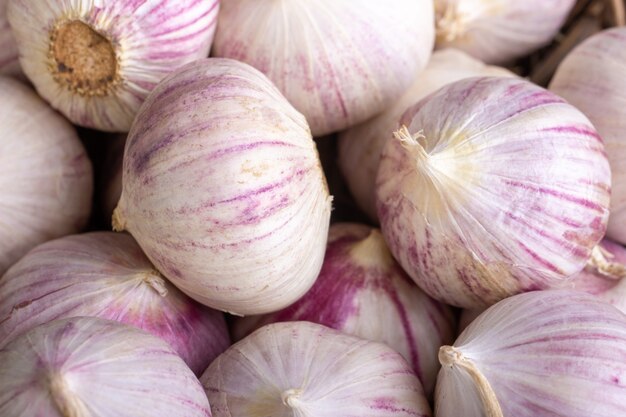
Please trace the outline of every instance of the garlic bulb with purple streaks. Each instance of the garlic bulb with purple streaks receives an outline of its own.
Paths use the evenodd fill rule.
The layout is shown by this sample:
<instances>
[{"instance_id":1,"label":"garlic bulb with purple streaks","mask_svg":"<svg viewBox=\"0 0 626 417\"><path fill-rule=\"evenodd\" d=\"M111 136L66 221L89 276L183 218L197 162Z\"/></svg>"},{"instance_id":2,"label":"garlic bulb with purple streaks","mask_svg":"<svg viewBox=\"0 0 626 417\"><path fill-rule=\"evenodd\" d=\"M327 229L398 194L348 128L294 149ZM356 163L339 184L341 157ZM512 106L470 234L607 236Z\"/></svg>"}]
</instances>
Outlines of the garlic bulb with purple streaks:
<instances>
[{"instance_id":1,"label":"garlic bulb with purple streaks","mask_svg":"<svg viewBox=\"0 0 626 417\"><path fill-rule=\"evenodd\" d=\"M215 417L263 417L267 416L280 417L298 416L303 417L385 416L426 417L432 415L419 381L403 358L385 344L372 342L342 333L324 326L307 322L274 323L263 327L230 348L212 363L201 378Z\"/></svg>"},{"instance_id":2,"label":"garlic bulb with purple streaks","mask_svg":"<svg viewBox=\"0 0 626 417\"><path fill-rule=\"evenodd\" d=\"M626 141L623 136L626 129L626 77L626 28L621 27L604 31L586 40L571 52L561 63L549 86L550 90L560 95L587 115L604 140L613 177L611 205L607 236L621 243L626 243Z\"/></svg>"},{"instance_id":3,"label":"garlic bulb with purple streaks","mask_svg":"<svg viewBox=\"0 0 626 417\"><path fill-rule=\"evenodd\" d=\"M7 15L6 11L8 0L0 0L0 74L7 75L17 75L21 73L19 64L17 46L7 19Z\"/></svg>"},{"instance_id":4,"label":"garlic bulb with purple streaks","mask_svg":"<svg viewBox=\"0 0 626 417\"><path fill-rule=\"evenodd\" d=\"M383 2L366 0L266 1L232 0L223 2L214 49L215 56L231 58L246 62L264 73L274 82L289 101L306 117L314 136L320 136L343 129L370 118L392 104L409 86L415 75L426 65L434 43L433 5L431 0L390 0Z\"/></svg>"},{"instance_id":5,"label":"garlic bulb with purple streaks","mask_svg":"<svg viewBox=\"0 0 626 417\"><path fill-rule=\"evenodd\" d=\"M339 137L339 166L350 190L360 208L373 220L377 219L375 200L375 182L381 153L387 140L393 137L393 132L398 129L397 123L406 109L424 97L449 83L474 76L513 76L514 74L503 68L488 66L460 51L452 49L448 49L434 52L425 69L419 73L413 83L395 103L373 118L368 120L341 133Z\"/></svg>"},{"instance_id":6,"label":"garlic bulb with purple streaks","mask_svg":"<svg viewBox=\"0 0 626 417\"><path fill-rule=\"evenodd\" d=\"M84 0L10 0L8 8L8 16L20 54L20 62L24 72L36 88L40 95L75 124L106 131L128 131L135 115L148 94L163 77L184 64L208 56L216 26L219 0L110 0L106 1Z\"/></svg>"},{"instance_id":7,"label":"garlic bulb with purple streaks","mask_svg":"<svg viewBox=\"0 0 626 417\"><path fill-rule=\"evenodd\" d=\"M462 50L487 63L505 63L528 54L551 42L564 22L575 3L574 0L435 0L437 47L452 47Z\"/></svg>"},{"instance_id":8,"label":"garlic bulb with purple streaks","mask_svg":"<svg viewBox=\"0 0 626 417\"><path fill-rule=\"evenodd\" d=\"M406 111L399 124L403 126L387 144L382 155L377 180L377 205L383 233L395 258L426 293L449 304L467 308L486 306L519 292L553 287L580 270L590 261L592 250L604 235L608 214L611 176L602 140L586 117L579 111L554 94L524 80L500 77L482 77L459 81L444 87Z\"/></svg>"},{"instance_id":9,"label":"garlic bulb with purple streaks","mask_svg":"<svg viewBox=\"0 0 626 417\"><path fill-rule=\"evenodd\" d=\"M93 183L91 162L73 127L62 117L55 112L28 87L15 80L0 76L0 265L0 276L29 250L38 244L57 237L78 232L86 223L90 213Z\"/></svg>"},{"instance_id":10,"label":"garlic bulb with purple streaks","mask_svg":"<svg viewBox=\"0 0 626 417\"><path fill-rule=\"evenodd\" d=\"M438 369L437 352L441 345L451 343L455 333L454 315L452 309L428 297L416 286L395 261L389 252L380 231L364 225L337 222L330 227L328 243L322 269L313 287L299 300L285 309L271 314L237 319L234 325L234 338L239 339L255 329L269 323L287 321L309 321L325 325L348 334L374 341L383 342L401 353L419 377L427 396L432 394Z\"/></svg>"},{"instance_id":11,"label":"garlic bulb with purple streaks","mask_svg":"<svg viewBox=\"0 0 626 417\"><path fill-rule=\"evenodd\" d=\"M137 116L127 140L124 159L122 196L113 216L114 230L129 230L158 269L187 294L206 305L239 315L260 314L278 310L296 301L312 286L322 265L329 224L331 201L314 142L304 117L295 110L264 75L248 65L229 59L210 58L189 64L165 79L151 94Z\"/></svg>"},{"instance_id":12,"label":"garlic bulb with purple streaks","mask_svg":"<svg viewBox=\"0 0 626 417\"><path fill-rule=\"evenodd\" d=\"M230 345L228 331L223 314L200 305L182 293L167 281L155 270L131 236L109 232L94 232L86 234L70 236L45 243L32 250L9 270L0 280L0 347L34 327L56 319L78 316L98 317L132 325L161 338L169 344L197 375L201 374L211 362Z\"/></svg>"},{"instance_id":13,"label":"garlic bulb with purple streaks","mask_svg":"<svg viewBox=\"0 0 626 417\"><path fill-rule=\"evenodd\" d=\"M491 307L470 324L452 346L442 346L439 355L442 366L437 382L434 414L438 417L550 417L556 416L579 417L613 417L626 415L626 316L615 308L586 294L570 291L536 291L508 298Z\"/></svg>"},{"instance_id":14,"label":"garlic bulb with purple streaks","mask_svg":"<svg viewBox=\"0 0 626 417\"><path fill-rule=\"evenodd\" d=\"M96 318L79 317L55 321L36 327L0 350L0 416L9 417L211 417L211 412L207 398L198 380L187 366L165 342L141 330L112 321Z\"/></svg>"}]
</instances>

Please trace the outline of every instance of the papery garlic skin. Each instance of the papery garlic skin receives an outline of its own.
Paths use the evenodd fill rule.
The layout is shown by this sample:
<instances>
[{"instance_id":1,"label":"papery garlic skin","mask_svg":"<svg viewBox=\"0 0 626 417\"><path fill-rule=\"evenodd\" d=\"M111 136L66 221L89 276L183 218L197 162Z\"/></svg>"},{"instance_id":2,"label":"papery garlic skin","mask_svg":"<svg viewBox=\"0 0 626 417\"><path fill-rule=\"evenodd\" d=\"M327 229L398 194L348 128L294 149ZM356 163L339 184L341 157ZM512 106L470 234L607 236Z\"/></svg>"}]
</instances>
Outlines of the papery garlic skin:
<instances>
[{"instance_id":1,"label":"papery garlic skin","mask_svg":"<svg viewBox=\"0 0 626 417\"><path fill-rule=\"evenodd\" d=\"M213 55L243 61L258 69L269 77L296 109L306 117L315 137L341 130L370 118L392 104L409 86L417 73L426 66L434 43L434 18L432 0L391 0L380 2L367 0L265 1L231 0L222 4Z\"/></svg>"},{"instance_id":2,"label":"papery garlic skin","mask_svg":"<svg viewBox=\"0 0 626 417\"><path fill-rule=\"evenodd\" d=\"M90 214L93 183L91 162L73 127L45 103L28 87L15 80L0 76L0 185L0 276L34 246L51 239L79 231L86 223Z\"/></svg>"},{"instance_id":3,"label":"papery garlic skin","mask_svg":"<svg viewBox=\"0 0 626 417\"><path fill-rule=\"evenodd\" d=\"M96 0L10 0L8 10L8 16L20 53L20 62L24 72L34 85L41 96L75 124L105 131L128 132L135 115L148 94L163 77L184 64L208 56L216 26L220 0L115 0L103 2Z\"/></svg>"},{"instance_id":4,"label":"papery garlic skin","mask_svg":"<svg viewBox=\"0 0 626 417\"><path fill-rule=\"evenodd\" d=\"M96 318L79 317L55 321L35 328L0 350L0 416L9 417L69 416L76 417L211 417L211 412L208 401L198 380L176 353L162 340L135 328L112 321Z\"/></svg>"},{"instance_id":5,"label":"papery garlic skin","mask_svg":"<svg viewBox=\"0 0 626 417\"><path fill-rule=\"evenodd\" d=\"M575 48L560 64L549 86L550 90L561 96L578 108L590 119L604 140L612 172L613 182L609 222L607 232L608 237L621 243L626 243L626 142L623 136L626 129L626 109L624 105L626 98L626 80L624 76L626 69L626 28L613 28L592 36Z\"/></svg>"},{"instance_id":6,"label":"papery garlic skin","mask_svg":"<svg viewBox=\"0 0 626 417\"><path fill-rule=\"evenodd\" d=\"M583 293L571 291L537 291L511 297L491 307L469 325L452 347L442 347L440 355L443 365L438 378L435 399L437 417L458 417L461 409L464 417L499 416L504 417L546 417L551 416L586 417L612 417L626 415L626 316L614 307ZM485 405L478 393L488 394L490 390L496 399Z\"/></svg>"},{"instance_id":7,"label":"papery garlic skin","mask_svg":"<svg viewBox=\"0 0 626 417\"><path fill-rule=\"evenodd\" d=\"M437 38L437 48L453 47L464 51L482 61L492 64L503 64L528 54L546 45L552 41L575 4L575 0L435 0L435 7Z\"/></svg>"},{"instance_id":8,"label":"papery garlic skin","mask_svg":"<svg viewBox=\"0 0 626 417\"><path fill-rule=\"evenodd\" d=\"M339 165L348 186L358 205L372 220L377 221L375 197L375 182L381 153L387 140L393 138L393 132L399 128L398 123L404 111L424 97L449 83L474 76L515 76L511 72L503 68L486 65L463 52L453 49L445 49L433 53L425 69L415 74L416 78L406 92L391 106L378 115L339 134Z\"/></svg>"},{"instance_id":9,"label":"papery garlic skin","mask_svg":"<svg viewBox=\"0 0 626 417\"><path fill-rule=\"evenodd\" d=\"M311 287L321 268L329 224L331 201L316 149L304 117L293 108L265 76L248 65L228 59L209 58L187 65L164 80L151 94L135 120L125 148L122 196L112 218L115 230L129 230L156 267L178 287L203 304L239 315L260 314L278 310L294 302Z\"/></svg>"},{"instance_id":10,"label":"papery garlic skin","mask_svg":"<svg viewBox=\"0 0 626 417\"><path fill-rule=\"evenodd\" d=\"M553 287L583 268L590 258L592 249L602 238L606 227L610 194L610 172L602 140L586 117L559 97L529 82L515 78L483 77L459 81L444 87L408 110L399 123L409 128L398 132L396 139L388 142L383 152L377 179L377 205L383 233L395 258L426 293L441 301L464 308L484 307L517 293Z\"/></svg>"},{"instance_id":11,"label":"papery garlic skin","mask_svg":"<svg viewBox=\"0 0 626 417\"><path fill-rule=\"evenodd\" d=\"M17 46L7 19L6 10L7 4L9 0L0 0L0 74L5 75L18 75L21 73L18 56Z\"/></svg>"},{"instance_id":12,"label":"papery garlic skin","mask_svg":"<svg viewBox=\"0 0 626 417\"><path fill-rule=\"evenodd\" d=\"M432 415L419 381L403 358L385 344L372 342L342 333L324 326L307 322L270 323L234 345L212 363L201 378L215 417L237 416L260 417L266 416L281 417L295 416L336 417L365 415L370 416L403 416L426 417Z\"/></svg>"},{"instance_id":13,"label":"papery garlic skin","mask_svg":"<svg viewBox=\"0 0 626 417\"><path fill-rule=\"evenodd\" d=\"M98 317L131 325L146 331L166 341L197 375L201 374L215 357L222 353L230 344L228 332L223 314L200 305L182 293L157 272L130 235L111 232L94 232L86 234L70 236L45 243L32 250L9 270L0 280L0 348L21 334L40 324L45 324L55 319L81 316Z\"/></svg>"}]
</instances>

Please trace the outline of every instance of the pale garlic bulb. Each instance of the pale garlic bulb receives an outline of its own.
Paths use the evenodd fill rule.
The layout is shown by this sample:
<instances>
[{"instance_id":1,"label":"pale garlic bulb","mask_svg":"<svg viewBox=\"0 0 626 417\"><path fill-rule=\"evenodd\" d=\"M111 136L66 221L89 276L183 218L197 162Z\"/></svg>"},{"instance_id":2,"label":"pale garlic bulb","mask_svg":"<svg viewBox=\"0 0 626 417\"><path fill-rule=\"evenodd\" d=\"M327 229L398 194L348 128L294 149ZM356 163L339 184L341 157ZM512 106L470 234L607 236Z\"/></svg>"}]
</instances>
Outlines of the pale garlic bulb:
<instances>
[{"instance_id":1,"label":"pale garlic bulb","mask_svg":"<svg viewBox=\"0 0 626 417\"><path fill-rule=\"evenodd\" d=\"M515 78L495 77L477 77L449 84L406 111L399 124L404 125L387 144L382 155L377 180L377 207L383 233L395 258L426 293L449 304L465 308L484 307L517 293L556 286L591 262L593 249L604 235L609 212L610 188L610 171L602 140L589 121L582 113L559 97L527 81Z\"/></svg>"},{"instance_id":2,"label":"pale garlic bulb","mask_svg":"<svg viewBox=\"0 0 626 417\"><path fill-rule=\"evenodd\" d=\"M397 101L378 115L366 121L343 132L339 136L339 166L349 188L357 204L372 220L377 221L375 198L375 181L381 153L386 142L393 137L393 133L398 127L398 121L406 109L420 100L424 97L449 83L474 76L515 76L511 72L503 68L492 66L488 66L461 51L453 49L445 49L433 53L425 69L417 73L414 82Z\"/></svg>"},{"instance_id":3,"label":"pale garlic bulb","mask_svg":"<svg viewBox=\"0 0 626 417\"><path fill-rule=\"evenodd\" d=\"M484 62L492 64L503 64L537 50L552 41L576 2L575 0L435 0L436 27L437 39L436 43L438 48L453 47L464 51Z\"/></svg>"},{"instance_id":4,"label":"pale garlic bulb","mask_svg":"<svg viewBox=\"0 0 626 417\"><path fill-rule=\"evenodd\" d=\"M377 417L394 416L429 417L431 412L419 381L403 358L385 344L372 342L342 333L321 325L307 322L273 323L263 327L230 348L213 362L202 376L201 381L209 398L214 417L293 417L339 417L360 416Z\"/></svg>"},{"instance_id":5,"label":"pale garlic bulb","mask_svg":"<svg viewBox=\"0 0 626 417\"><path fill-rule=\"evenodd\" d=\"M626 28L621 27L604 31L589 38L574 49L560 64L550 84L549 88L585 113L597 129L605 142L613 179L609 222L607 232L608 237L621 243L626 243L626 139L624 135L626 128L626 56Z\"/></svg>"},{"instance_id":6,"label":"pale garlic bulb","mask_svg":"<svg viewBox=\"0 0 626 417\"><path fill-rule=\"evenodd\" d=\"M209 403L198 380L177 354L162 340L138 329L112 321L88 317L76 317L56 321L36 327L0 350L0 416L8 417L212 417Z\"/></svg>"},{"instance_id":7,"label":"pale garlic bulb","mask_svg":"<svg viewBox=\"0 0 626 417\"><path fill-rule=\"evenodd\" d=\"M267 1L232 0L223 2L214 49L215 56L231 58L246 62L267 75L294 106L306 118L315 137L344 129L370 118L392 104L409 86L415 75L427 64L434 42L433 0L388 0L384 2L365 0L292 0Z\"/></svg>"},{"instance_id":8,"label":"pale garlic bulb","mask_svg":"<svg viewBox=\"0 0 626 417\"><path fill-rule=\"evenodd\" d=\"M5 75L17 75L21 73L18 56L17 46L7 19L7 4L9 0L0 0L0 74Z\"/></svg>"},{"instance_id":9,"label":"pale garlic bulb","mask_svg":"<svg viewBox=\"0 0 626 417\"><path fill-rule=\"evenodd\" d=\"M158 269L178 287L203 304L239 315L260 314L278 310L297 300L312 286L322 265L329 224L331 201L315 145L304 117L295 110L264 75L246 64L229 59L209 58L186 65L165 79L149 96L134 122L126 144L123 167L123 191L113 215L113 229L129 231Z\"/></svg>"},{"instance_id":10,"label":"pale garlic bulb","mask_svg":"<svg viewBox=\"0 0 626 417\"><path fill-rule=\"evenodd\" d=\"M106 131L128 131L135 115L148 94L165 75L186 63L208 56L216 26L219 0L37 0L10 0L8 8L8 16L20 54L20 62L24 72L36 88L40 95L75 124Z\"/></svg>"},{"instance_id":11,"label":"pale garlic bulb","mask_svg":"<svg viewBox=\"0 0 626 417\"><path fill-rule=\"evenodd\" d=\"M0 276L29 250L38 244L57 237L78 232L86 223L90 214L93 183L91 162L73 127L43 101L28 87L15 80L0 76Z\"/></svg>"}]
</instances>

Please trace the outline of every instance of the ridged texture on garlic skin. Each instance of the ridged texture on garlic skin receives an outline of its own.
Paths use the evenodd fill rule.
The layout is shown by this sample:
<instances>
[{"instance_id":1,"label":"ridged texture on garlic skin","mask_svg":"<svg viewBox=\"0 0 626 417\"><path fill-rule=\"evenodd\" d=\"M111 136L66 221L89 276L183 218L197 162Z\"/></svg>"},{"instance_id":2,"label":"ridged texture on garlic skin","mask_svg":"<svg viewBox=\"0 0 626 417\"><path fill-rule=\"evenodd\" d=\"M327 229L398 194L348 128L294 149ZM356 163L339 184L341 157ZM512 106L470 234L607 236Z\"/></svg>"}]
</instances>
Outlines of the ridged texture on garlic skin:
<instances>
[{"instance_id":1,"label":"ridged texture on garlic skin","mask_svg":"<svg viewBox=\"0 0 626 417\"><path fill-rule=\"evenodd\" d=\"M0 275L34 246L51 239L78 232L86 223L90 213L93 183L91 162L73 127L37 96L31 89L17 81L4 77L0 77L0 174L0 271Z\"/></svg>"},{"instance_id":2,"label":"ridged texture on garlic skin","mask_svg":"<svg viewBox=\"0 0 626 417\"><path fill-rule=\"evenodd\" d=\"M88 234L69 236L43 244L32 250L8 271L0 280L0 348L12 339L38 325L60 318L83 316L97 317L121 322L137 327L163 339L175 350L196 374L201 374L211 362L231 344L223 314L200 305L185 295L160 276L130 235L110 232L94 232Z\"/></svg>"},{"instance_id":3,"label":"ridged texture on garlic skin","mask_svg":"<svg viewBox=\"0 0 626 417\"><path fill-rule=\"evenodd\" d=\"M608 237L626 245L626 141L623 136L626 129L626 80L624 76L626 69L626 28L616 28L604 31L586 40L570 53L560 64L549 86L550 90L561 96L578 108L590 119L604 140L613 176L613 182L610 215L607 233Z\"/></svg>"},{"instance_id":4,"label":"ridged texture on garlic skin","mask_svg":"<svg viewBox=\"0 0 626 417\"><path fill-rule=\"evenodd\" d=\"M393 416L429 417L431 413L420 383L404 359L385 344L372 342L342 333L324 326L307 322L290 322L267 325L234 345L216 359L200 378L211 404L214 417L263 417L267 416L278 417L304 416L319 417L370 416L374 417Z\"/></svg>"},{"instance_id":5,"label":"ridged texture on garlic skin","mask_svg":"<svg viewBox=\"0 0 626 417\"><path fill-rule=\"evenodd\" d=\"M128 131L135 115L148 94L162 78L177 68L189 62L208 56L216 26L220 0L36 0L11 0L8 9L9 21L13 29L20 53L20 62L24 72L35 86L40 95L75 124L100 130L124 132ZM83 22L113 43L118 66L119 82L104 95L89 95L76 93L55 80L50 69L59 66L50 55L50 37L54 28L64 22L74 20Z\"/></svg>"},{"instance_id":6,"label":"ridged texture on garlic skin","mask_svg":"<svg viewBox=\"0 0 626 417\"><path fill-rule=\"evenodd\" d=\"M92 417L211 417L211 410L205 394L197 378L172 349L163 341L138 329L112 321L95 318L80 317L58 320L35 328L0 350L0 414L4 417L39 417L43 416Z\"/></svg>"},{"instance_id":7,"label":"ridged texture on garlic skin","mask_svg":"<svg viewBox=\"0 0 626 417\"><path fill-rule=\"evenodd\" d=\"M295 110L264 75L248 65L228 59L210 58L187 65L164 80L151 94L135 120L125 148L122 196L113 216L114 228L129 231L161 272L186 293L206 305L239 315L260 314L278 310L297 300L313 285L322 265L329 224L331 201L315 145L303 116Z\"/></svg>"},{"instance_id":8,"label":"ridged texture on garlic skin","mask_svg":"<svg viewBox=\"0 0 626 417\"><path fill-rule=\"evenodd\" d=\"M454 314L451 308L430 298L417 287L395 261L389 252L380 231L364 225L337 222L330 227L328 244L322 269L314 285L309 292L295 303L278 312L262 316L252 316L235 320L233 331L235 340L268 323L299 320L315 322L355 336L378 342L383 342L401 353L419 377L427 395L432 394L438 369L437 353L440 345L452 343L456 328Z\"/></svg>"},{"instance_id":9,"label":"ridged texture on garlic skin","mask_svg":"<svg viewBox=\"0 0 626 417\"><path fill-rule=\"evenodd\" d=\"M481 417L485 416L518 417L612 417L626 415L626 316L613 307L586 294L570 291L537 291L511 297L493 306L471 323L454 344L455 349L466 361L462 367L457 363L450 366L444 365L438 377L435 401L435 417ZM488 414L479 398L476 381L467 365L474 368L486 379L500 406L501 413Z\"/></svg>"},{"instance_id":10,"label":"ridged texture on garlic skin","mask_svg":"<svg viewBox=\"0 0 626 417\"><path fill-rule=\"evenodd\" d=\"M503 68L488 66L461 51L449 49L434 52L425 69L419 72L412 85L395 104L373 118L366 121L343 132L339 136L339 166L348 186L358 205L372 220L377 221L375 198L375 182L381 153L387 140L393 138L393 132L398 129L398 121L406 109L416 103L424 97L449 83L474 76L515 76L511 72Z\"/></svg>"},{"instance_id":11,"label":"ridged texture on garlic skin","mask_svg":"<svg viewBox=\"0 0 626 417\"><path fill-rule=\"evenodd\" d=\"M503 64L528 54L551 42L565 21L576 1L571 0L435 0L435 7L437 34L437 48L451 47L463 50L481 61L492 64Z\"/></svg>"},{"instance_id":12,"label":"ridged texture on garlic skin","mask_svg":"<svg viewBox=\"0 0 626 417\"><path fill-rule=\"evenodd\" d=\"M592 249L602 238L606 227L610 194L610 171L602 140L586 117L579 111L554 94L524 80L499 77L482 77L459 81L444 87L408 110L399 123L408 127L408 132L399 132L400 137L388 142L383 152L377 179L377 205L383 233L395 258L424 291L434 298L452 305L468 308L486 306L517 293L554 286L581 270L589 260Z\"/></svg>"},{"instance_id":13,"label":"ridged texture on garlic skin","mask_svg":"<svg viewBox=\"0 0 626 417\"><path fill-rule=\"evenodd\" d=\"M21 73L18 56L17 46L7 19L6 10L8 0L0 0L0 74L5 75L17 75Z\"/></svg>"},{"instance_id":14,"label":"ridged texture on garlic skin","mask_svg":"<svg viewBox=\"0 0 626 417\"><path fill-rule=\"evenodd\" d=\"M214 48L215 56L231 58L248 63L267 75L295 107L305 115L314 136L321 136L359 123L380 112L390 105L407 89L417 73L425 67L434 44L433 4L431 0L391 0L384 2L365 0L333 0L265 1L232 0L223 2Z\"/></svg>"}]
</instances>

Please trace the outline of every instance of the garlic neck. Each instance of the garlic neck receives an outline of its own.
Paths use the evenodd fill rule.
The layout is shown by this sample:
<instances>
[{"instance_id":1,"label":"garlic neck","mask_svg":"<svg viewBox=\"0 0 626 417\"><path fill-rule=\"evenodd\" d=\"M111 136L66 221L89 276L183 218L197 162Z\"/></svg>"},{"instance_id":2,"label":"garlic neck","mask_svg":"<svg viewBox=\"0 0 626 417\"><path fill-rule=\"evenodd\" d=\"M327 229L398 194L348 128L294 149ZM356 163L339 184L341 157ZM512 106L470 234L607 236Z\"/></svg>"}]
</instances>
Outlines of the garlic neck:
<instances>
[{"instance_id":1,"label":"garlic neck","mask_svg":"<svg viewBox=\"0 0 626 417\"><path fill-rule=\"evenodd\" d=\"M114 209L112 216L112 227L113 231L120 232L122 232L126 230L126 221L122 213L122 208L121 210L120 205L118 202L118 206Z\"/></svg>"},{"instance_id":2,"label":"garlic neck","mask_svg":"<svg viewBox=\"0 0 626 417\"><path fill-rule=\"evenodd\" d=\"M152 271L141 273L140 275L141 279L160 295L161 297L165 297L168 293L165 281L162 276L159 272L155 270L150 270Z\"/></svg>"},{"instance_id":3,"label":"garlic neck","mask_svg":"<svg viewBox=\"0 0 626 417\"><path fill-rule=\"evenodd\" d=\"M586 265L592 269L592 270L605 277L613 279L620 279L626 276L626 266L620 263L609 261L615 256L611 253L599 245L596 245L592 250L591 256Z\"/></svg>"},{"instance_id":4,"label":"garlic neck","mask_svg":"<svg viewBox=\"0 0 626 417\"><path fill-rule=\"evenodd\" d=\"M302 389L288 389L281 394L281 399L283 404L293 409L298 409L301 407L302 403L300 399L301 395L302 395L303 391Z\"/></svg>"},{"instance_id":5,"label":"garlic neck","mask_svg":"<svg viewBox=\"0 0 626 417\"><path fill-rule=\"evenodd\" d=\"M85 405L79 397L70 389L64 376L58 373L54 373L49 376L49 389L50 395L54 404L57 408L61 416L66 417L89 417L90 415Z\"/></svg>"}]
</instances>

